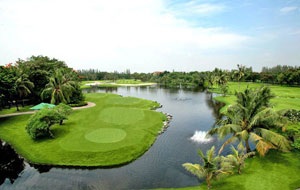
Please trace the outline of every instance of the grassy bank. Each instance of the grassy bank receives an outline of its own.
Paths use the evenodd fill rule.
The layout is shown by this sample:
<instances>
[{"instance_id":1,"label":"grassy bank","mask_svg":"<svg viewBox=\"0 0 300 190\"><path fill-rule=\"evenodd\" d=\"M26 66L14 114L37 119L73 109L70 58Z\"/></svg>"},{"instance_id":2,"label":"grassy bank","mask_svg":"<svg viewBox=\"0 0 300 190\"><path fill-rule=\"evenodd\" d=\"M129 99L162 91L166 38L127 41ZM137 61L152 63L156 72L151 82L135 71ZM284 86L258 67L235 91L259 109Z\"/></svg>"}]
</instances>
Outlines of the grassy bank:
<instances>
[{"instance_id":1,"label":"grassy bank","mask_svg":"<svg viewBox=\"0 0 300 190\"><path fill-rule=\"evenodd\" d=\"M118 95L96 93L98 94L86 94L87 100L96 103L95 107L74 111L64 125L61 126L57 125L52 128L55 138L54 140L49 138L36 141L31 140L25 130L25 127L30 115L26 115L4 118L0 118L0 138L10 143L21 156L34 163L60 165L87 166L107 166L116 165L129 162L141 156L154 142L158 133L162 128L165 117L162 113L149 110L159 105L155 102L131 97L122 97Z\"/></svg>"},{"instance_id":2,"label":"grassy bank","mask_svg":"<svg viewBox=\"0 0 300 190\"><path fill-rule=\"evenodd\" d=\"M280 153L275 151L271 151L264 157L257 156L254 158L246 160L246 167L243 171L242 175L234 174L236 175L227 176L219 180L212 183L212 189L219 190L284 190L294 190L300 187L300 153ZM176 190L207 190L207 185L204 181L200 186L192 187L180 188L176 188ZM159 189L162 190L168 190L166 189Z\"/></svg>"}]
</instances>

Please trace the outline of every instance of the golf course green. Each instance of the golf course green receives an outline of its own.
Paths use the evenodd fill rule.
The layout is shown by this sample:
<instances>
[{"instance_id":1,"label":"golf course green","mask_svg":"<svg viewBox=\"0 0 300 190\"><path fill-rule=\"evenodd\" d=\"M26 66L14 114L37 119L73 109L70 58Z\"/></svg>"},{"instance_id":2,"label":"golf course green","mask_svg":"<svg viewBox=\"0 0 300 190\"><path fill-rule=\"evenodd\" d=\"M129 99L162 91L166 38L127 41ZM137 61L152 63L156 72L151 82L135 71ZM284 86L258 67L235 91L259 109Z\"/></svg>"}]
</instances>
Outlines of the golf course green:
<instances>
[{"instance_id":1,"label":"golf course green","mask_svg":"<svg viewBox=\"0 0 300 190\"><path fill-rule=\"evenodd\" d=\"M84 109L74 110L67 120L61 125L56 125L51 128L55 138L46 138L36 141L32 140L26 132L25 127L30 115L25 115L2 118L0 118L0 138L11 144L17 152L31 163L67 166L109 166L118 165L130 162L136 159L144 153L154 142L159 132L162 130L163 122L166 118L163 113L150 110L159 106L159 104L152 101L129 97L122 97L118 95L110 94L98 93L96 94L86 94L87 100L96 104L96 106Z\"/></svg>"}]
</instances>

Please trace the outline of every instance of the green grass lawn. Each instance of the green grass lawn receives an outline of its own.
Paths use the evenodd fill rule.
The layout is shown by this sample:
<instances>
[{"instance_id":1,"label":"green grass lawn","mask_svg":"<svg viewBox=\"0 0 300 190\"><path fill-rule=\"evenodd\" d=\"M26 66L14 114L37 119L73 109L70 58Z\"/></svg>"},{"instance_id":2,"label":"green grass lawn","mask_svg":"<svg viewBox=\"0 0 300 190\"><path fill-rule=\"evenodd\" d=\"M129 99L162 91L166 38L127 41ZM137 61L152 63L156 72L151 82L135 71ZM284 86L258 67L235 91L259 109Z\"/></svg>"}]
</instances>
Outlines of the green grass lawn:
<instances>
[{"instance_id":1,"label":"green grass lawn","mask_svg":"<svg viewBox=\"0 0 300 190\"><path fill-rule=\"evenodd\" d=\"M300 87L291 87L285 86L275 85L256 83L251 83L241 82L240 86L240 88L238 83L236 82L229 82L228 84L230 96L222 97L224 96L220 96L213 98L216 100L222 102L226 104L220 111L221 113L225 111L230 104L235 104L236 99L234 95L233 94L237 91L241 91L246 89L247 87L252 88L257 88L263 86L261 85L266 85L270 87L271 91L276 97L271 100L271 104L272 103L275 110L288 109L293 109L300 110ZM216 88L214 89L209 90L216 93L221 93L220 89Z\"/></svg>"},{"instance_id":2,"label":"green grass lawn","mask_svg":"<svg viewBox=\"0 0 300 190\"><path fill-rule=\"evenodd\" d=\"M271 90L274 94L275 96L289 98L300 98L300 87L294 87L275 85L258 83L242 82L240 84L240 89L239 87L239 83L237 82L229 82L228 84L229 90L229 94L233 95L235 92L236 91L241 91L246 89L248 85L249 88L255 88L260 87L263 85L269 86ZM217 88L210 90L213 92L220 93L220 90Z\"/></svg>"},{"instance_id":3,"label":"green grass lawn","mask_svg":"<svg viewBox=\"0 0 300 190\"><path fill-rule=\"evenodd\" d=\"M163 121L167 118L162 113L150 110L150 109L158 106L159 104L155 102L131 97L122 97L118 95L97 93L95 94L86 94L86 100L96 103L95 107L78 110L74 110L69 119L65 121L63 125L55 125L52 129L55 139L48 138L37 141L33 141L25 131L25 127L30 115L26 115L4 118L0 118L0 138L8 142L15 148L18 153L31 162L43 164L82 166L108 166L117 165L129 162L139 157L152 145L163 125Z\"/></svg>"},{"instance_id":4,"label":"green grass lawn","mask_svg":"<svg viewBox=\"0 0 300 190\"><path fill-rule=\"evenodd\" d=\"M233 175L227 176L217 181L212 182L212 189L217 190L294 190L300 187L300 153L280 153L276 151L270 151L265 157L255 156L257 157L246 160L246 166L244 170L242 175L235 174ZM193 187L179 188L175 188L178 190L207 190L207 186L206 182L202 182L200 186Z\"/></svg>"},{"instance_id":5,"label":"green grass lawn","mask_svg":"<svg viewBox=\"0 0 300 190\"><path fill-rule=\"evenodd\" d=\"M21 111L17 111L16 107L13 107L9 109L4 109L0 110L0 115L10 114L13 113L17 113L22 112L33 111L29 109L33 106L31 105L29 106L23 106L25 107L19 106L19 110Z\"/></svg>"}]
</instances>

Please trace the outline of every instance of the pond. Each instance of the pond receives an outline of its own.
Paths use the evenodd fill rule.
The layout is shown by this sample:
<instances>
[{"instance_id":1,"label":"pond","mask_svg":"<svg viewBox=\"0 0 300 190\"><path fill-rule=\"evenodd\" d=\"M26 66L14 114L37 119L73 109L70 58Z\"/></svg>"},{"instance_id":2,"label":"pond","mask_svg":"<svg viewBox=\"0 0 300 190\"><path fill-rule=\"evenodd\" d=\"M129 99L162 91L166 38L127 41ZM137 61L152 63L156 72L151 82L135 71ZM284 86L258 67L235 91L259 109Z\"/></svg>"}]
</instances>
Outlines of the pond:
<instances>
[{"instance_id":1,"label":"pond","mask_svg":"<svg viewBox=\"0 0 300 190\"><path fill-rule=\"evenodd\" d=\"M200 161L200 156L196 153L199 148L205 152L214 144L217 149L223 144L215 137L208 140L199 139L213 126L216 119L220 118L219 110L223 105L212 100L213 94L208 93L201 89L173 89L153 86L155 87L129 87L107 88L97 88L83 89L87 93L103 92L116 93L125 96L130 96L157 101L164 106L157 110L171 114L173 118L168 129L163 134L159 135L151 148L142 156L133 162L126 165L114 168L68 168L31 165L27 163L11 150L10 146L1 141L0 146L0 190L12 189L45 190L61 189L84 190L112 190L135 189L170 188L180 187L193 186L198 185L200 181L195 177L188 173L181 165L186 162L196 163ZM223 153L226 154L229 150L228 146Z\"/></svg>"}]
</instances>

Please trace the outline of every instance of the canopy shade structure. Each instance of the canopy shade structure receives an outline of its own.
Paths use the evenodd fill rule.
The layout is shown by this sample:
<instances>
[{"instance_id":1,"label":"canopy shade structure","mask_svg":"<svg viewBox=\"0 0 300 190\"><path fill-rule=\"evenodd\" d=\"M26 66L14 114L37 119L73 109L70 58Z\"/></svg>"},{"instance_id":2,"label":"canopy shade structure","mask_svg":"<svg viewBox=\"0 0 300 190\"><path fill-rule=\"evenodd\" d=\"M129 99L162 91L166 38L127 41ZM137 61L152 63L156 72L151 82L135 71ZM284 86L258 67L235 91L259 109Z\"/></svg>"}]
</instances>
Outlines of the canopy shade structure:
<instances>
[{"instance_id":1,"label":"canopy shade structure","mask_svg":"<svg viewBox=\"0 0 300 190\"><path fill-rule=\"evenodd\" d=\"M45 107L45 106L49 108L55 107L55 105L53 104L43 103L41 103L35 106L30 108L32 110L39 110Z\"/></svg>"}]
</instances>

